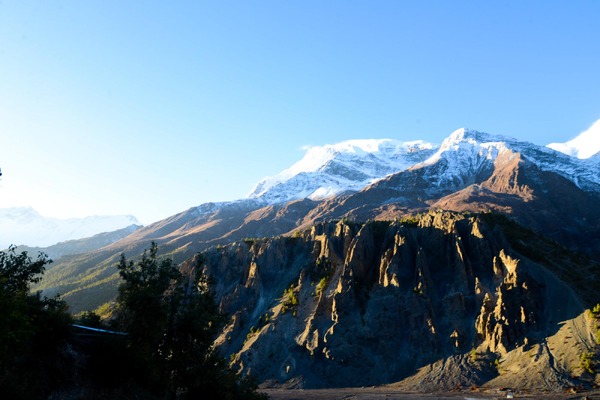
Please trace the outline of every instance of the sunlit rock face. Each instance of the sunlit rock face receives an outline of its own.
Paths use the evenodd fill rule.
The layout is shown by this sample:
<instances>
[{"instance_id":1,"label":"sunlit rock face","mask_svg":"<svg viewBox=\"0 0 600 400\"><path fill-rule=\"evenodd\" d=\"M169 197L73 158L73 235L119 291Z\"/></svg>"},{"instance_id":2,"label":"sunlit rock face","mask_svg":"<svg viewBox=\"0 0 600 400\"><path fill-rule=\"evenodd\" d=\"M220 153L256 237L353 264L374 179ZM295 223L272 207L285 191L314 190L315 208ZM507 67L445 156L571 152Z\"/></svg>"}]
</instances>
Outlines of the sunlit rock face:
<instances>
[{"instance_id":1,"label":"sunlit rock face","mask_svg":"<svg viewBox=\"0 0 600 400\"><path fill-rule=\"evenodd\" d=\"M421 369L447 359L447 366L434 372L449 374L445 384L481 384L501 376L495 362L524 347L544 343L558 331L557 322L574 319L582 314L584 307L581 299L545 265L515 250L511 244L511 223L499 224L491 215L432 212L416 218L390 222L376 221L360 224L342 221L319 224L294 236L244 241L204 252L206 272L216 280L214 288L222 312L231 317L216 344L242 375L251 374L264 384L308 387L369 385L396 382L420 373L425 383L428 379ZM469 361L472 352L486 356Z\"/></svg>"}]
</instances>

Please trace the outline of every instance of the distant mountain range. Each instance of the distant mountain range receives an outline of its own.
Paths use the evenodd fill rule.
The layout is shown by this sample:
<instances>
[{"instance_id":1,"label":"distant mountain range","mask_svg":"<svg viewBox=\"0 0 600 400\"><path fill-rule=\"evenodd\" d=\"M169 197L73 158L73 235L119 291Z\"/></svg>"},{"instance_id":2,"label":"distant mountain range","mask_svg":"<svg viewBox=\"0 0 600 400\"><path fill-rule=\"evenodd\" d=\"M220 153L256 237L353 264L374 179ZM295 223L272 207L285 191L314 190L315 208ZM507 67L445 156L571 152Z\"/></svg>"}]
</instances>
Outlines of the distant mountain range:
<instances>
[{"instance_id":1,"label":"distant mountain range","mask_svg":"<svg viewBox=\"0 0 600 400\"><path fill-rule=\"evenodd\" d=\"M600 156L594 149L594 136L547 148L512 138L459 128L438 145L388 140L351 141L310 149L302 160L283 172L260 181L247 198L229 202L203 204L144 227L119 240L97 250L63 256L50 266L39 286L49 296L60 292L74 312L94 309L114 299L120 279L115 266L121 253L135 259L154 242L188 273L196 253L202 252L206 271L213 279L218 307L231 318L215 343L242 375L251 371L263 386L322 387L395 383L410 390L446 390L479 385L554 390L599 382L600 377L581 365L584 357L599 357L596 341L600 317L584 310L597 304L600 285Z\"/></svg>"},{"instance_id":2,"label":"distant mountain range","mask_svg":"<svg viewBox=\"0 0 600 400\"><path fill-rule=\"evenodd\" d=\"M27 251L29 255L33 256L39 252L44 252L51 260L57 260L63 257L75 254L80 254L94 251L116 242L129 235L142 226L136 225L129 225L127 227L107 232L102 232L89 237L85 237L80 239L75 239L63 241L57 243L49 246L40 247L21 245L16 247L17 252Z\"/></svg>"},{"instance_id":3,"label":"distant mountain range","mask_svg":"<svg viewBox=\"0 0 600 400\"><path fill-rule=\"evenodd\" d=\"M50 246L60 242L90 237L100 233L113 231L132 226L139 227L139 223L135 217L131 216L91 216L83 218L77 218L63 219L44 217L32 208L28 207L0 208L0 248L5 249L11 245L24 245L42 247Z\"/></svg>"}]
</instances>

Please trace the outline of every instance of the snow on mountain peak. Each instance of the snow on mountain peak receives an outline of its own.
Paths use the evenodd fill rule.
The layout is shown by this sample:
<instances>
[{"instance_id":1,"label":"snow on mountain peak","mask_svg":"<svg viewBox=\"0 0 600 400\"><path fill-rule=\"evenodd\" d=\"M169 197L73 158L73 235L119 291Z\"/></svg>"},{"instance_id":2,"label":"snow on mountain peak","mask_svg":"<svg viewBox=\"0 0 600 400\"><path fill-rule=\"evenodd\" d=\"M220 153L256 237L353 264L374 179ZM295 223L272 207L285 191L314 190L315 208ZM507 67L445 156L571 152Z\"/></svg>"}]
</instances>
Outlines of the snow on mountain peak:
<instances>
[{"instance_id":1,"label":"snow on mountain peak","mask_svg":"<svg viewBox=\"0 0 600 400\"><path fill-rule=\"evenodd\" d=\"M583 132L573 139L564 143L551 143L546 146L552 149L580 159L587 159L600 152L600 120L597 120L590 128Z\"/></svg>"},{"instance_id":2,"label":"snow on mountain peak","mask_svg":"<svg viewBox=\"0 0 600 400\"><path fill-rule=\"evenodd\" d=\"M491 135L486 133L464 128L457 129L443 141L436 153L418 165L423 166L431 165L437 162L442 158L448 161L454 161L450 164L457 164L456 168L461 168L462 161L474 158L466 156L470 154L479 159L494 159L500 151L507 149L506 143L513 139L497 135Z\"/></svg>"},{"instance_id":3,"label":"snow on mountain peak","mask_svg":"<svg viewBox=\"0 0 600 400\"><path fill-rule=\"evenodd\" d=\"M444 172L438 171L441 175L438 177L439 183L445 180L451 181L460 176L466 177L485 167L487 161L493 161L503 152L519 153L526 159L535 164L542 170L556 172L585 190L593 190L597 191L600 187L600 178L597 172L591 165L598 162L599 158L595 156L585 161L563 155L557 156L555 152L547 148L509 137L491 134L465 129L459 129L452 133L442 144L436 153L422 163L415 165L416 168L434 165L443 160L440 166ZM598 137L596 132L592 137Z\"/></svg>"},{"instance_id":4,"label":"snow on mountain peak","mask_svg":"<svg viewBox=\"0 0 600 400\"><path fill-rule=\"evenodd\" d=\"M461 128L456 130L445 139L440 147L441 148L449 148L457 145L461 143L480 144L503 143L512 142L516 139L500 135L496 135L465 128Z\"/></svg>"},{"instance_id":5,"label":"snow on mountain peak","mask_svg":"<svg viewBox=\"0 0 600 400\"><path fill-rule=\"evenodd\" d=\"M391 174L414 168L420 168L436 165L431 173L436 175L436 184L441 185L445 182L469 181L471 177L487 168L501 154L505 152L517 153L543 170L557 172L585 190L598 190L600 183L597 172L589 165L600 163L600 154L583 161L563 155L558 156L552 150L531 143L500 135L495 135L463 128L452 132L439 147L423 141L403 142L391 139L351 140L335 144L312 147L307 150L303 158L289 168L276 175L264 178L254 188L247 198L263 203L272 204L306 198L316 200L340 194L346 191L358 191L370 184ZM585 132L587 140L598 138L599 122L596 131Z\"/></svg>"},{"instance_id":6,"label":"snow on mountain peak","mask_svg":"<svg viewBox=\"0 0 600 400\"><path fill-rule=\"evenodd\" d=\"M417 151L424 149L431 149L433 145L420 140L409 142L402 142L391 139L359 139L355 140L350 140L334 144L310 147L303 158L287 170L281 173L287 173L293 176L302 172L314 172L320 170L329 162L336 158L347 156L352 157L363 157L371 154L377 157L385 158L405 152Z\"/></svg>"},{"instance_id":7,"label":"snow on mountain peak","mask_svg":"<svg viewBox=\"0 0 600 400\"><path fill-rule=\"evenodd\" d=\"M464 140L466 135L467 137L470 132L470 130L466 128L459 128L453 132L443 141L442 146L444 146L444 144L449 145L452 143L456 143Z\"/></svg>"},{"instance_id":8,"label":"snow on mountain peak","mask_svg":"<svg viewBox=\"0 0 600 400\"><path fill-rule=\"evenodd\" d=\"M360 189L372 181L406 168L432 154L435 146L420 140L403 142L391 139L363 139L359 140L350 140L338 143L312 147L307 150L303 158L289 168L274 176L263 178L249 194L249 198L261 198L270 203L308 197L314 199L324 198L347 190Z\"/></svg>"}]
</instances>

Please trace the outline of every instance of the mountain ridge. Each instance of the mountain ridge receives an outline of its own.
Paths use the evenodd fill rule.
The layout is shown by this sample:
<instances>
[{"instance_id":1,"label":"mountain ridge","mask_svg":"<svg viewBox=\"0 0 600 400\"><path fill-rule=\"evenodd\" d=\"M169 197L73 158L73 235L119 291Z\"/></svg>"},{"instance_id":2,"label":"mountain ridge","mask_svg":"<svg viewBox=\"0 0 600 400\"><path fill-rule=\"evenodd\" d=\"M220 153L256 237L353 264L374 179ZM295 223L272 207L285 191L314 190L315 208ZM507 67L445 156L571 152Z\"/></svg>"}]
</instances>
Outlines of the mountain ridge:
<instances>
[{"instance_id":1,"label":"mountain ridge","mask_svg":"<svg viewBox=\"0 0 600 400\"><path fill-rule=\"evenodd\" d=\"M279 174L259 181L247 198L259 200L266 204L273 204L307 197L317 200L351 191L357 191L389 175L413 168L417 168L438 162L440 157L453 151L461 155L449 161L464 158L464 150L479 152L483 150L488 151L487 157L492 158L502 150L511 149L523 153L543 169L559 173L586 190L600 191L600 175L595 168L595 159L590 162L572 157L553 149L501 135L496 135L465 128L460 128L451 133L439 146L421 141L401 142L388 139L342 142L335 145L328 145L311 149L307 152L304 158ZM378 171L360 169L374 153L385 166ZM381 156L390 155L380 150L378 146L384 143L393 144L394 148L388 160ZM344 165L341 172L326 169L333 164ZM362 153L356 152L357 143L362 143ZM347 179L353 173L355 179ZM349 161L356 163L349 167ZM311 152L318 153L317 157Z\"/></svg>"},{"instance_id":2,"label":"mountain ridge","mask_svg":"<svg viewBox=\"0 0 600 400\"><path fill-rule=\"evenodd\" d=\"M0 209L0 248L6 248L10 245L25 245L33 247L47 247L61 242L91 237L96 234L115 231L133 225L140 226L138 221L133 215L109 216L89 216L81 218L70 218L64 219L47 217L43 216L31 207L12 207Z\"/></svg>"},{"instance_id":3,"label":"mountain ridge","mask_svg":"<svg viewBox=\"0 0 600 400\"><path fill-rule=\"evenodd\" d=\"M89 237L78 239L74 239L43 247L36 247L21 245L16 247L16 252L20 252L25 251L31 254L42 252L47 255L50 259L59 259L66 256L90 252L107 246L121 239L130 235L142 226L136 225L131 225L124 228L109 232L102 232Z\"/></svg>"},{"instance_id":4,"label":"mountain ridge","mask_svg":"<svg viewBox=\"0 0 600 400\"><path fill-rule=\"evenodd\" d=\"M218 203L206 203L144 227L101 250L103 277L111 276L107 268L119 253L140 254L154 240L165 254L170 254L177 263L211 246L221 245L252 237L287 235L320 222L335 219L348 219L357 221L394 219L439 208L463 212L498 212L507 214L522 224L547 235L568 247L600 260L600 216L596 206L600 201L599 168L589 160L579 160L547 148L518 140L460 128L449 136L442 145L414 151L420 162L401 171L383 176L360 190L348 190L335 196L321 199L300 198L289 201L277 201L278 196L272 196L271 201L258 197ZM86 286L95 285L95 277L87 281L88 270L98 264L98 253L91 256L82 255L63 264L71 273L61 275L61 281L53 279L55 272L49 271L44 289L51 293L60 292L81 306L94 308L100 305L91 298L85 299L85 291L75 290L84 280ZM313 191L321 188L321 180L307 180ZM282 188L282 199L289 195L289 186ZM102 297L102 302L110 300L109 290ZM51 269L58 271L62 268L60 262ZM113 270L112 277L114 286L118 279Z\"/></svg>"}]
</instances>

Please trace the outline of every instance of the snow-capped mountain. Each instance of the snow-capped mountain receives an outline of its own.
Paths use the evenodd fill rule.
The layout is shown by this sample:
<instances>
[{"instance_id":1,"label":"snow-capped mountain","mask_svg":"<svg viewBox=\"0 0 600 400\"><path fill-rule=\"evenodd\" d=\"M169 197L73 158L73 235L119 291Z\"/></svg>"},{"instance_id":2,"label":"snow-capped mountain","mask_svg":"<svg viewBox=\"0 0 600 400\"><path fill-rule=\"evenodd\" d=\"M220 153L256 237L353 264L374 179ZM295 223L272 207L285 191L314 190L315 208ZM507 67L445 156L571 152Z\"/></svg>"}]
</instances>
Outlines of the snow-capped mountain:
<instances>
[{"instance_id":1,"label":"snow-capped mountain","mask_svg":"<svg viewBox=\"0 0 600 400\"><path fill-rule=\"evenodd\" d=\"M547 146L548 147L571 156L581 159L587 159L599 153L600 151L600 120L598 120L587 130L583 132L573 139L564 143L552 143Z\"/></svg>"},{"instance_id":2,"label":"snow-capped mountain","mask_svg":"<svg viewBox=\"0 0 600 400\"><path fill-rule=\"evenodd\" d=\"M289 168L274 176L265 178L259 182L251 192L248 197L252 199L258 199L270 204L305 198L316 200L332 196L349 190L354 191L359 190L371 183L388 175L405 169L428 158L435 152L435 145L421 141L404 142L388 139L378 140L352 140L330 145L313 147L308 150L303 158Z\"/></svg>"},{"instance_id":3,"label":"snow-capped mountain","mask_svg":"<svg viewBox=\"0 0 600 400\"><path fill-rule=\"evenodd\" d=\"M592 157L588 160L583 160L563 154L550 146L546 147L508 137L461 128L455 131L439 145L419 141L403 142L391 139L369 140L355 140L310 148L303 158L289 168L274 176L265 178L258 183L247 198L262 204L275 204L305 198L319 200L348 191L358 191L389 175L413 168L436 165L437 169L430 169L428 173L436 175L430 181L433 186L459 186L473 180L479 174L490 168L498 155L508 151L517 152L543 170L558 173L585 190L600 191L600 175L597 168L600 158ZM580 136L586 138L595 137L591 129Z\"/></svg>"},{"instance_id":4,"label":"snow-capped mountain","mask_svg":"<svg viewBox=\"0 0 600 400\"><path fill-rule=\"evenodd\" d=\"M444 170L436 172L436 186L446 181L469 180L477 176L485 168L490 168L493 161L500 155L504 153L518 153L525 159L530 161L543 171L554 172L568 179L584 190L600 191L600 174L593 162L570 157L562 153L546 147L504 136L496 135L463 128L457 130L444 140L435 153L428 159L414 166L416 168L437 164Z\"/></svg>"},{"instance_id":5,"label":"snow-capped mountain","mask_svg":"<svg viewBox=\"0 0 600 400\"><path fill-rule=\"evenodd\" d=\"M89 237L99 233L108 232L139 224L136 218L132 216L91 216L83 218L60 219L44 217L30 207L0 208L0 248L4 249L12 244L45 247L61 242Z\"/></svg>"}]
</instances>

